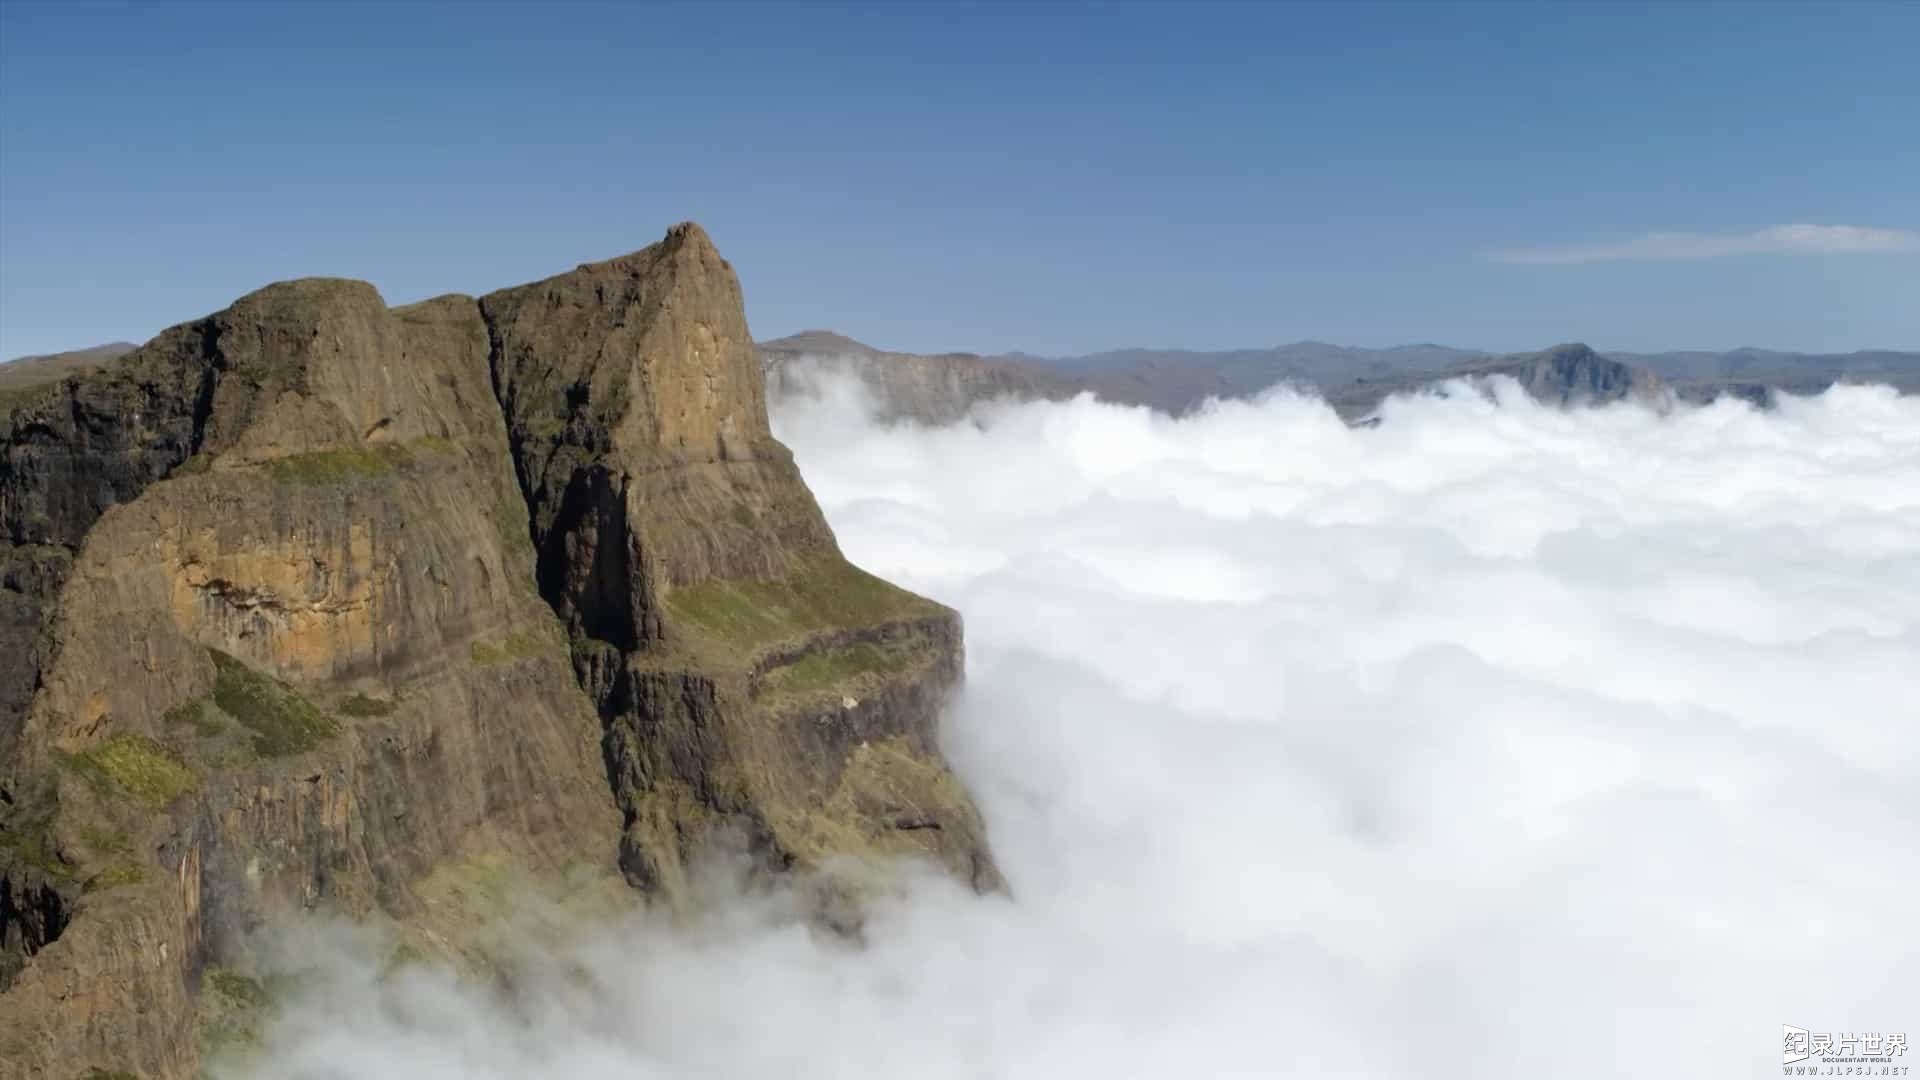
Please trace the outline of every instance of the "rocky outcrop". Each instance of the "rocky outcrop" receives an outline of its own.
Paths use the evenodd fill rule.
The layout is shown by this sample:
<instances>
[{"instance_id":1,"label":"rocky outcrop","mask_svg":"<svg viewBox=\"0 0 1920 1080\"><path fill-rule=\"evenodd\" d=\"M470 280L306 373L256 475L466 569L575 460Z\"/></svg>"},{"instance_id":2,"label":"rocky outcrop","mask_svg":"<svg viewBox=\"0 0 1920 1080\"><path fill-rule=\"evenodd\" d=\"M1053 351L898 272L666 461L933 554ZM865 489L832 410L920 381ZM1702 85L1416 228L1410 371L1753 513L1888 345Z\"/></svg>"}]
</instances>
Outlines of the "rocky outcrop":
<instances>
[{"instance_id":1,"label":"rocky outcrop","mask_svg":"<svg viewBox=\"0 0 1920 1080\"><path fill-rule=\"evenodd\" d=\"M320 910L432 928L423 885L474 859L557 879L616 874L666 903L683 895L690 867L710 850L739 851L768 872L835 866L842 858L917 855L985 888L998 884L975 810L938 753L936 711L961 671L957 616L847 565L785 450L768 434L763 390L733 274L697 226L684 225L648 250L477 300L455 296L390 310L365 283L314 279L271 286L210 317L176 327L111 365L0 398L0 752L0 1057L21 1076L192 1076L209 1033L209 987L233 986L254 930Z\"/></svg>"},{"instance_id":2,"label":"rocky outcrop","mask_svg":"<svg viewBox=\"0 0 1920 1080\"><path fill-rule=\"evenodd\" d=\"M972 808L942 777L931 719L940 696L960 675L957 615L847 565L789 454L769 433L764 388L734 275L698 226L683 225L647 251L481 298L492 339L493 370L538 551L539 589L569 630L576 669L606 724L608 764L623 817L622 867L635 885L678 889L690 852L720 836L781 867L850 850L927 855L982 887L996 882ZM873 776L860 763L892 754L900 766ZM886 824L902 814L926 819L932 828L902 829Z\"/></svg>"},{"instance_id":3,"label":"rocky outcrop","mask_svg":"<svg viewBox=\"0 0 1920 1080\"><path fill-rule=\"evenodd\" d=\"M843 374L858 379L866 388L878 419L885 421L909 420L924 424L948 424L964 418L978 404L999 400L1065 400L1082 389L1072 381L1028 364L961 353L926 356L881 351L828 331L810 331L762 343L758 347L769 393L774 396L809 393L817 376Z\"/></svg>"},{"instance_id":4,"label":"rocky outcrop","mask_svg":"<svg viewBox=\"0 0 1920 1080\"><path fill-rule=\"evenodd\" d=\"M1583 344L1563 344L1537 353L1517 354L1444 368L1434 372L1406 374L1374 379L1362 379L1324 392L1329 403L1349 421L1367 416L1392 394L1412 393L1460 380L1483 387L1492 376L1512 378L1535 400L1557 407L1600 405L1618 401L1635 401L1656 406L1672 399L1671 392L1657 375L1643 368L1608 359Z\"/></svg>"},{"instance_id":5,"label":"rocky outcrop","mask_svg":"<svg viewBox=\"0 0 1920 1080\"><path fill-rule=\"evenodd\" d=\"M1576 343L1557 346L1542 352L1509 357L1445 371L1448 377L1503 375L1512 378L1535 399L1550 405L1589 405L1630 400L1652 403L1660 400L1665 390L1661 379L1651 371L1602 357L1588 346Z\"/></svg>"}]
</instances>

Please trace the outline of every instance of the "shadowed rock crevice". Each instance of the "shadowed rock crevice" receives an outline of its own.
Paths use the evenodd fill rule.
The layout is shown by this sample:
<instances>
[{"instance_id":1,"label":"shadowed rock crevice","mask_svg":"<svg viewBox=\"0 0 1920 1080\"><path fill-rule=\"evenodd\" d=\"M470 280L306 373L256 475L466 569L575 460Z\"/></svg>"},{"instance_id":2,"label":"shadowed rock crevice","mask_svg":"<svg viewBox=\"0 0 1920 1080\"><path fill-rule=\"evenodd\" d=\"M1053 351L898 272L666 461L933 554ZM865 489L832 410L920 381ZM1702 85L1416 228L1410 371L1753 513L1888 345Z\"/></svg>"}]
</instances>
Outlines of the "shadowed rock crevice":
<instances>
[{"instance_id":1,"label":"shadowed rock crevice","mask_svg":"<svg viewBox=\"0 0 1920 1080\"><path fill-rule=\"evenodd\" d=\"M565 488L551 526L535 538L539 559L536 575L542 596L571 630L625 652L633 652L641 642L633 586L637 577L624 508L624 483L599 466L576 472Z\"/></svg>"},{"instance_id":2,"label":"shadowed rock crevice","mask_svg":"<svg viewBox=\"0 0 1920 1080\"><path fill-rule=\"evenodd\" d=\"M57 887L43 874L26 867L0 871L0 990L4 990L30 958L58 938L70 919L75 897Z\"/></svg>"}]
</instances>

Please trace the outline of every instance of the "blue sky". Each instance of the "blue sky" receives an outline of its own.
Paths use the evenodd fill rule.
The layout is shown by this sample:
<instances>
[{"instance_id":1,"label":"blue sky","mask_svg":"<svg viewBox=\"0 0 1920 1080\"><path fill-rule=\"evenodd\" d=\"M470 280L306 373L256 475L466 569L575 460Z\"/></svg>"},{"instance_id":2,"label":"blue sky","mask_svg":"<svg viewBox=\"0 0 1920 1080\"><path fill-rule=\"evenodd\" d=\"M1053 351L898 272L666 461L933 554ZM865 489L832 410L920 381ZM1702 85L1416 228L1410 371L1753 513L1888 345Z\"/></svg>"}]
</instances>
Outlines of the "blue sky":
<instances>
[{"instance_id":1,"label":"blue sky","mask_svg":"<svg viewBox=\"0 0 1920 1080\"><path fill-rule=\"evenodd\" d=\"M895 4L869 7L262 4L97 6L0 2L0 357L151 335L274 279L323 274L371 279L394 304L449 291L481 292L643 246L679 219L701 220L740 273L757 336L828 326L892 349L1075 352L1131 345L1225 348L1315 338L1364 345L1425 341L1510 350L1574 339L1613 349L1920 347L1920 6L1124 6Z\"/></svg>"}]
</instances>

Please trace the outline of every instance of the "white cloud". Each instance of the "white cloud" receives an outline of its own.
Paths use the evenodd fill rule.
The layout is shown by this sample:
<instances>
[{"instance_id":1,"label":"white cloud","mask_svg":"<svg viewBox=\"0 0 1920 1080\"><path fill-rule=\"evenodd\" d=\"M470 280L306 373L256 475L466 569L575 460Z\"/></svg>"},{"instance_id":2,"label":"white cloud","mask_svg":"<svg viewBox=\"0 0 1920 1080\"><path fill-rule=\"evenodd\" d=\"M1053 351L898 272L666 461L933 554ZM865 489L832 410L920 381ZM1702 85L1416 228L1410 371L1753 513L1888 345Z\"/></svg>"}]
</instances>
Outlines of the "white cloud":
<instances>
[{"instance_id":1,"label":"white cloud","mask_svg":"<svg viewBox=\"0 0 1920 1080\"><path fill-rule=\"evenodd\" d=\"M980 799L1017 899L976 899L933 881L878 913L862 951L826 943L742 900L704 934L679 933L637 915L516 973L513 999L424 972L378 986L358 967L267 1035L276 1078L1036 1078L1261 1077L1335 1069L1356 1076L1615 1077L1650 1065L1662 1074L1757 1075L1772 1068L1777 1026L1912 1031L1920 946L1910 923L1920 887L1920 743L1911 712L1920 654L1920 400L1847 387L1761 415L1733 402L1660 416L1638 408L1551 412L1516 394L1390 401L1379 429L1348 430L1322 404L1282 393L1179 420L1090 401L1002 408L947 430L864 424L848 385L784 407L776 418L852 559L955 605L967 616L969 687L950 719L949 750Z\"/></svg>"},{"instance_id":2,"label":"white cloud","mask_svg":"<svg viewBox=\"0 0 1920 1080\"><path fill-rule=\"evenodd\" d=\"M1652 233L1616 243L1581 246L1554 246L1497 250L1488 256L1495 261L1528 264L1579 264L1592 262L1703 259L1756 254L1838 255L1906 252L1920 250L1920 235L1908 230L1842 225L1791 224L1771 226L1743 233Z\"/></svg>"}]
</instances>

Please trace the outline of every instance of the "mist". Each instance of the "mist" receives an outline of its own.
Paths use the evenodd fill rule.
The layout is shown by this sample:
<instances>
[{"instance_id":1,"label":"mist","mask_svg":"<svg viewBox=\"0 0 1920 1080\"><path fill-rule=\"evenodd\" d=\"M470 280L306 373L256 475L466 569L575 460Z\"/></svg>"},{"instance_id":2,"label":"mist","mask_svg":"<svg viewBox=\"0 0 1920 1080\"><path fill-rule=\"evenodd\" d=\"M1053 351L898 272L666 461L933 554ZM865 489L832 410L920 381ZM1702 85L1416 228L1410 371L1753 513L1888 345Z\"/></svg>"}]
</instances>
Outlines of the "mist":
<instances>
[{"instance_id":1,"label":"mist","mask_svg":"<svg viewBox=\"0 0 1920 1080\"><path fill-rule=\"evenodd\" d=\"M1369 1076L1615 1077L1635 1067L1722 1077L1772 1072L1781 1026L1909 1031L1920 1006L1920 865L1920 400L1848 385L1762 413L1732 400L1697 408L1544 409L1507 382L1492 393L1392 399L1377 429L1349 429L1320 401L1282 391L1179 418L1091 401L991 406L948 428L877 424L856 382L825 378L776 406L775 421L853 562L959 609L967 623L968 681L946 717L946 749L978 800L1012 895L977 897L924 873L874 907L860 947L810 932L780 895L727 897L693 926L640 912L607 919L519 956L510 993L419 964L382 977L377 946L340 929L294 943L323 973L263 1034L264 1075L306 1078L1018 1078L1263 1077L1325 1069Z\"/></svg>"}]
</instances>

